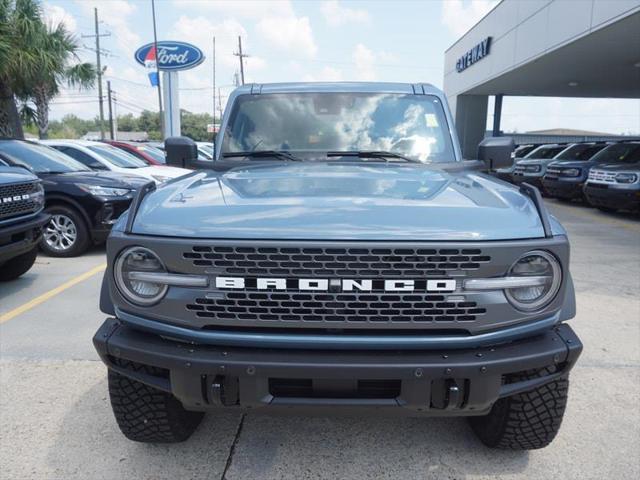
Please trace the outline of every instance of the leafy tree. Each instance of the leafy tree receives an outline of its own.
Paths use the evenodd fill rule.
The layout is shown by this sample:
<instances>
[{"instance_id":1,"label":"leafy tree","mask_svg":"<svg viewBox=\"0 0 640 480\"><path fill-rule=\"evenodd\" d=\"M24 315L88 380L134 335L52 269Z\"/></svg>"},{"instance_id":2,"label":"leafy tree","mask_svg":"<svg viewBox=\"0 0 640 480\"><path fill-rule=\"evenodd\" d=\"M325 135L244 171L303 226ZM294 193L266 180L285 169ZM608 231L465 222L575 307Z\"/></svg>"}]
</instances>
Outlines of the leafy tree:
<instances>
[{"instance_id":1,"label":"leafy tree","mask_svg":"<svg viewBox=\"0 0 640 480\"><path fill-rule=\"evenodd\" d=\"M81 89L92 88L94 84L97 74L94 64L80 62L77 53L79 46L76 38L67 31L65 25L61 23L55 26L47 26L42 24L35 39L40 48L45 49L50 52L50 61L43 67L25 76L23 83L17 93L23 103L23 119L27 122L34 121L37 125L40 138L47 138L49 123L49 104L52 98L58 95L62 84ZM35 109L31 107L31 103L35 104Z\"/></svg>"},{"instance_id":2,"label":"leafy tree","mask_svg":"<svg viewBox=\"0 0 640 480\"><path fill-rule=\"evenodd\" d=\"M69 34L63 24L52 27L46 26L42 19L41 4L36 0L0 0L0 136L23 138L21 119L30 122L36 122L40 136L46 136L48 128L49 102L59 91L60 85L64 82L71 86L91 87L96 74L93 65L79 62L76 52L79 47L74 37ZM16 103L16 95L23 102L19 113Z\"/></svg>"}]
</instances>

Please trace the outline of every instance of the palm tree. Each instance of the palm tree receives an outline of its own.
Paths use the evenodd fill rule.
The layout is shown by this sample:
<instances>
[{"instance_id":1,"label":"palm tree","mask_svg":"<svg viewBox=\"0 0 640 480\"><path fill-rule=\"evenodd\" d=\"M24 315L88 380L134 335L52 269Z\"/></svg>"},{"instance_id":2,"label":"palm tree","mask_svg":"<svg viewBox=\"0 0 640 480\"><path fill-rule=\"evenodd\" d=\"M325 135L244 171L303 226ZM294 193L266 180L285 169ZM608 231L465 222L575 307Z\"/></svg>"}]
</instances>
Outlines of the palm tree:
<instances>
[{"instance_id":1,"label":"palm tree","mask_svg":"<svg viewBox=\"0 0 640 480\"><path fill-rule=\"evenodd\" d=\"M97 74L96 68L92 63L80 62L77 53L79 46L76 38L67 31L65 25L61 23L55 26L43 26L36 40L41 48L49 52L50 58L46 65L26 77L23 84L17 94L24 103L23 112L28 113L22 118L33 118L38 128L39 136L42 140L47 137L49 122L49 105L52 98L59 94L61 85L65 83L70 87L77 87L81 89L88 89L93 87ZM35 109L30 108L29 101L35 105Z\"/></svg>"},{"instance_id":2,"label":"palm tree","mask_svg":"<svg viewBox=\"0 0 640 480\"><path fill-rule=\"evenodd\" d=\"M40 64L47 56L45 52L39 52L34 46L32 42L42 24L40 6L35 0L0 0L0 136L23 138L23 133L14 97L15 89L23 77L36 71Z\"/></svg>"},{"instance_id":3,"label":"palm tree","mask_svg":"<svg viewBox=\"0 0 640 480\"><path fill-rule=\"evenodd\" d=\"M30 111L38 126L40 137L45 136L48 128L49 101L59 92L60 85L64 82L71 86L90 88L96 75L95 69L92 64L78 62L77 50L78 46L76 39L68 32L62 23L54 27L45 25L42 19L42 12L40 4L37 0L0 0L0 136L23 138L21 119L16 104L16 96L20 98L25 106L23 110L27 117ZM33 101L36 108L30 109L28 101Z\"/></svg>"}]
</instances>

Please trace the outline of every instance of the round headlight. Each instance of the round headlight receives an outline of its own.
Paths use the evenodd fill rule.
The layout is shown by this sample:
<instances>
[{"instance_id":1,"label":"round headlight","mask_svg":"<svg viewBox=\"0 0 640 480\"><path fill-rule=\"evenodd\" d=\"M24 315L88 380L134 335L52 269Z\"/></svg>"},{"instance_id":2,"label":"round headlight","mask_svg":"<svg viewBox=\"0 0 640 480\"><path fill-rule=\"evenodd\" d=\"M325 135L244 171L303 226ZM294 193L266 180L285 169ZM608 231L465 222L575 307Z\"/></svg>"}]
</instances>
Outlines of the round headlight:
<instances>
[{"instance_id":1,"label":"round headlight","mask_svg":"<svg viewBox=\"0 0 640 480\"><path fill-rule=\"evenodd\" d=\"M140 247L131 247L120 254L115 262L114 271L114 276L116 284L121 294L132 303L144 306L149 306L155 304L163 298L168 289L167 285L136 279L136 273L166 273L166 268L157 255L152 251L146 248Z\"/></svg>"},{"instance_id":2,"label":"round headlight","mask_svg":"<svg viewBox=\"0 0 640 480\"><path fill-rule=\"evenodd\" d=\"M559 263L554 256L547 252L543 251L533 251L527 253L518 259L509 272L509 277L538 277L542 280L539 285L514 288L505 290L506 297L512 305L519 310L530 312L542 309L551 302L558 292L561 284L562 276L561 268Z\"/></svg>"}]
</instances>

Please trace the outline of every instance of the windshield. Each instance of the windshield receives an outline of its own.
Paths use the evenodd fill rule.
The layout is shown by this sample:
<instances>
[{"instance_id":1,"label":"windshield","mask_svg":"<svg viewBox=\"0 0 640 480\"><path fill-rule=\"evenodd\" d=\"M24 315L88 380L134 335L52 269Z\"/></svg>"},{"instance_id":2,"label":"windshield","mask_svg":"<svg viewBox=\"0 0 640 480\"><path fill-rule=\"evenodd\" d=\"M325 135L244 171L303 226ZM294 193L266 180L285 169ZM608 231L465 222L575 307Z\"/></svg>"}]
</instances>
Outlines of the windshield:
<instances>
[{"instance_id":1,"label":"windshield","mask_svg":"<svg viewBox=\"0 0 640 480\"><path fill-rule=\"evenodd\" d=\"M88 148L99 155L107 161L118 167L127 168L135 168L146 167L147 163L131 154L130 154L119 149L108 145L90 145Z\"/></svg>"},{"instance_id":2,"label":"windshield","mask_svg":"<svg viewBox=\"0 0 640 480\"><path fill-rule=\"evenodd\" d=\"M578 144L570 147L564 150L561 154L556 157L556 159L561 160L587 161L597 153L605 147L605 145L600 145Z\"/></svg>"},{"instance_id":3,"label":"windshield","mask_svg":"<svg viewBox=\"0 0 640 480\"><path fill-rule=\"evenodd\" d=\"M317 157L329 152L378 151L387 151L426 163L455 161L455 155L442 104L436 96L426 95L361 93L288 93L281 94L241 95L235 101L223 139L222 152L227 153L264 150L287 151L300 156L307 154Z\"/></svg>"},{"instance_id":4,"label":"windshield","mask_svg":"<svg viewBox=\"0 0 640 480\"><path fill-rule=\"evenodd\" d=\"M640 162L640 143L621 143L617 144L611 145L604 149L594 156L592 160L599 163L605 162L618 163L618 162L625 163L633 163Z\"/></svg>"},{"instance_id":5,"label":"windshield","mask_svg":"<svg viewBox=\"0 0 640 480\"><path fill-rule=\"evenodd\" d=\"M143 152L158 162L164 164L166 163L166 158L164 152L154 147L148 146L135 146L136 150Z\"/></svg>"},{"instance_id":6,"label":"windshield","mask_svg":"<svg viewBox=\"0 0 640 480\"><path fill-rule=\"evenodd\" d=\"M19 166L23 166L29 169L35 173L64 173L82 171L90 171L90 169L68 156L52 148L42 145L18 141L9 141L5 142L0 142L0 153L12 163Z\"/></svg>"},{"instance_id":7,"label":"windshield","mask_svg":"<svg viewBox=\"0 0 640 480\"><path fill-rule=\"evenodd\" d=\"M525 156L524 158L529 159L551 159L568 147L564 146L540 146Z\"/></svg>"}]
</instances>

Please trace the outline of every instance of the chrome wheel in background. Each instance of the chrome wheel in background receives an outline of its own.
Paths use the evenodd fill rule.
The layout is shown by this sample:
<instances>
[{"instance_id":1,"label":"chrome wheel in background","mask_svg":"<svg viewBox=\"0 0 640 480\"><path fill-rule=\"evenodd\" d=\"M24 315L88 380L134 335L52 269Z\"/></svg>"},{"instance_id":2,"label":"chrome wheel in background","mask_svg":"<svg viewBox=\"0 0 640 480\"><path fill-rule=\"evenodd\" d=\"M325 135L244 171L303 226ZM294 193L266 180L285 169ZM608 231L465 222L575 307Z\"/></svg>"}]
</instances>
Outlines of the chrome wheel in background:
<instances>
[{"instance_id":1,"label":"chrome wheel in background","mask_svg":"<svg viewBox=\"0 0 640 480\"><path fill-rule=\"evenodd\" d=\"M45 242L50 249L59 252L64 252L70 250L77 241L78 231L76 224L71 218L63 214L56 214L51 217L50 223L45 228L43 236Z\"/></svg>"}]
</instances>

